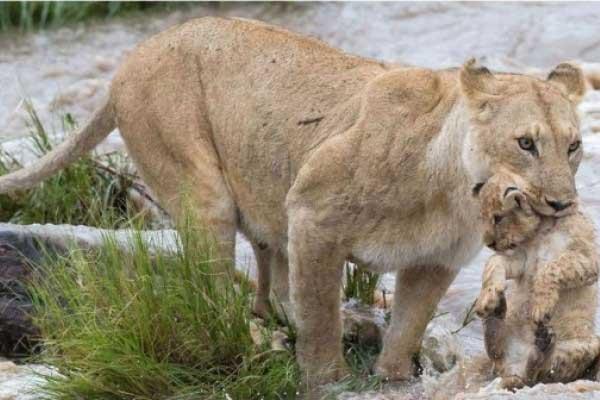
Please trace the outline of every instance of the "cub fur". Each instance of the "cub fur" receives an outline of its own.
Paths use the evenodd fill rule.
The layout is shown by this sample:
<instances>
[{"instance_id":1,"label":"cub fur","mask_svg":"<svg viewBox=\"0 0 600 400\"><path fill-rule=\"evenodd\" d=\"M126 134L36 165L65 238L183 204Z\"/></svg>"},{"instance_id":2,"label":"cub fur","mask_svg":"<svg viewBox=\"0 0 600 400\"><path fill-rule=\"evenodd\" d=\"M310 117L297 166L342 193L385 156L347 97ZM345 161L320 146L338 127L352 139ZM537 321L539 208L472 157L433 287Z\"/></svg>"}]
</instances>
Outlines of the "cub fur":
<instances>
[{"instance_id":1,"label":"cub fur","mask_svg":"<svg viewBox=\"0 0 600 400\"><path fill-rule=\"evenodd\" d=\"M484 242L497 253L487 261L483 275L483 285L476 306L476 311L484 320L486 350L506 388L515 388L539 382L567 382L580 378L600 353L600 340L594 333L597 298L598 258L592 222L579 211L560 218L548 217L537 215L520 189L519 179L509 174L499 173L490 179L480 191L481 213L485 227Z\"/></svg>"}]
</instances>

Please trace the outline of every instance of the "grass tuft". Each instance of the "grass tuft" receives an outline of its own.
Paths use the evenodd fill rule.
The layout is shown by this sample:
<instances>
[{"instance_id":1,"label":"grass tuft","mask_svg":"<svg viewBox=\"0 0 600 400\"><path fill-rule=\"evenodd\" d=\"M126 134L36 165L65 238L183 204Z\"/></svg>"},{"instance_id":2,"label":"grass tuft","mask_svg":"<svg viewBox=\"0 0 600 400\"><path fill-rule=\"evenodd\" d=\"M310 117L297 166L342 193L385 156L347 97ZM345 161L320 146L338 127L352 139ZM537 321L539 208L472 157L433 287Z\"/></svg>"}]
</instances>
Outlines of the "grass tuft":
<instances>
[{"instance_id":1,"label":"grass tuft","mask_svg":"<svg viewBox=\"0 0 600 400\"><path fill-rule=\"evenodd\" d=\"M192 229L189 224L180 230L179 252L176 256L152 253L138 236L133 240L128 251L124 251L114 240L108 239L101 251L90 253L75 251L49 265L31 290L34 304L34 320L41 330L43 343L39 361L55 366L60 375L50 377L44 389L45 394L54 399L137 399L282 399L295 398L299 376L292 352L273 351L265 345L257 348L250 335L250 287L246 284L223 283L216 275L211 241L200 231Z\"/></svg>"},{"instance_id":2,"label":"grass tuft","mask_svg":"<svg viewBox=\"0 0 600 400\"><path fill-rule=\"evenodd\" d=\"M27 1L0 2L0 31L5 31L16 28L22 32L40 28L57 27L94 18L108 18L133 12L139 12L151 9L168 9L179 4L175 2L124 2L120 1L110 2L101 1L97 2L63 1L41 1L37 2Z\"/></svg>"},{"instance_id":3,"label":"grass tuft","mask_svg":"<svg viewBox=\"0 0 600 400\"><path fill-rule=\"evenodd\" d=\"M346 263L345 268L345 277L344 296L347 301L353 298L358 300L365 305L373 305L375 302L375 293L380 277L380 275L376 273L370 272L360 265Z\"/></svg>"},{"instance_id":4,"label":"grass tuft","mask_svg":"<svg viewBox=\"0 0 600 400\"><path fill-rule=\"evenodd\" d=\"M99 226L109 228L140 225L144 222L141 214L137 213L128 196L128 192L134 184L134 178L127 173L129 163L119 154L111 154L94 158L90 156L83 157L63 170L31 189L9 194L0 194L0 220L19 224L46 223ZM30 102L24 102L29 116L30 145L35 155L41 157L51 151L54 146L45 127ZM23 167L19 162L7 154L0 151L0 175ZM76 125L69 113L62 118L63 130L70 133Z\"/></svg>"}]
</instances>

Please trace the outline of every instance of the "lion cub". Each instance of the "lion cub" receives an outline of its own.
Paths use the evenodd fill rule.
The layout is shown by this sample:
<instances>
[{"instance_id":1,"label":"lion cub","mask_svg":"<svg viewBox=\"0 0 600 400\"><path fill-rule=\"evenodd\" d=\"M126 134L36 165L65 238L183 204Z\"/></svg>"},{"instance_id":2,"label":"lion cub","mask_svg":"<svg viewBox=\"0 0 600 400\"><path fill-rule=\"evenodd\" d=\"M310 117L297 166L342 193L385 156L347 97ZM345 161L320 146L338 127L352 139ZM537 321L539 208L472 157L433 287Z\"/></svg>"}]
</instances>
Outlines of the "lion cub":
<instances>
[{"instance_id":1,"label":"lion cub","mask_svg":"<svg viewBox=\"0 0 600 400\"><path fill-rule=\"evenodd\" d=\"M561 218L543 217L534 212L514 177L507 173L494 175L479 191L484 228L484 242L497 253L487 261L483 275L483 285L474 311L484 319L486 352L493 362L495 373L502 376L502 386L512 389L538 382L566 382L580 378L591 365L600 352L600 339L594 334L595 316L597 301L598 260L593 224L579 211Z\"/></svg>"}]
</instances>

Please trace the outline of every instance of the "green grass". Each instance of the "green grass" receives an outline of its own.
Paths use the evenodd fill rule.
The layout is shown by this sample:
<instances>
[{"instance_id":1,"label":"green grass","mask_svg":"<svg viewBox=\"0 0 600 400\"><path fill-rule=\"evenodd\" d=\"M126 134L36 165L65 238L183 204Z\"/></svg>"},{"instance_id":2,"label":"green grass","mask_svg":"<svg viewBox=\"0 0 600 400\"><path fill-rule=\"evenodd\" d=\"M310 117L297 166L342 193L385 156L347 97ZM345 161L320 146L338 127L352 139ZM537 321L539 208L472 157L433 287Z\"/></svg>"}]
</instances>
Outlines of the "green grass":
<instances>
[{"instance_id":1,"label":"green grass","mask_svg":"<svg viewBox=\"0 0 600 400\"><path fill-rule=\"evenodd\" d=\"M236 284L219 279L215 266L213 244L201 230L193 229L189 223L179 229L181 236L177 256L151 252L139 237L134 237L129 249L124 250L109 238L102 249L92 252L72 250L68 255L51 258L30 287L34 321L41 331L40 352L32 361L54 366L60 375L49 377L42 392L50 398L60 400L93 399L104 400L207 399L296 399L301 376L293 354L293 327L289 327L292 344L289 351L273 351L266 345L256 346L250 337L251 303L251 288L244 282ZM325 398L332 399L342 392L380 389L383 384L381 379L368 373L380 349L345 342L346 357L355 374L327 388ZM270 320L265 327L267 339L277 324Z\"/></svg>"},{"instance_id":2,"label":"green grass","mask_svg":"<svg viewBox=\"0 0 600 400\"><path fill-rule=\"evenodd\" d=\"M0 31L6 31L12 29L17 29L23 32L39 28L57 27L94 18L108 18L133 12L139 12L151 9L165 9L174 7L182 3L172 2L110 2L48 1L32 2L28 1L0 2Z\"/></svg>"},{"instance_id":3,"label":"green grass","mask_svg":"<svg viewBox=\"0 0 600 400\"><path fill-rule=\"evenodd\" d=\"M94 253L72 251L69 255L51 263L31 290L34 301L34 319L42 333L43 345L38 361L55 366L62 376L50 378L43 391L55 399L237 399L294 399L299 376L293 355L290 351L276 351L254 345L249 332L250 310L250 288L244 284L222 283L215 272L211 242L202 233L187 226L179 231L183 233L177 257L151 253L139 238L133 241L130 251L125 252L109 239L102 250Z\"/></svg>"},{"instance_id":4,"label":"green grass","mask_svg":"<svg viewBox=\"0 0 600 400\"><path fill-rule=\"evenodd\" d=\"M136 211L128 196L128 191L135 184L132 176L127 173L128 164L122 156L115 154L94 158L90 156L84 157L50 178L33 188L15 193L0 195L0 221L24 224L45 223L99 226L109 228L129 226L141 226L144 222L143 215ZM36 156L40 157L52 150L53 146L46 129L31 104L26 102L27 110L29 114L30 145ZM0 176L23 166L6 154L0 152ZM75 122L67 113L62 119L63 131L70 132L75 128Z\"/></svg>"},{"instance_id":5,"label":"green grass","mask_svg":"<svg viewBox=\"0 0 600 400\"><path fill-rule=\"evenodd\" d=\"M345 268L345 275L344 296L346 300L353 298L358 300L366 305L373 305L375 301L375 293L380 278L379 274L370 272L360 265L355 265L346 263Z\"/></svg>"},{"instance_id":6,"label":"green grass","mask_svg":"<svg viewBox=\"0 0 600 400\"><path fill-rule=\"evenodd\" d=\"M49 378L43 392L55 399L229 399L294 399L301 377L292 352L274 352L264 346L257 348L252 342L249 332L251 293L246 285L227 284L223 290L217 290L211 242L201 233L184 226L177 257L151 253L138 237L126 252L109 239L101 250L90 252L73 250L65 256L49 259L31 290L34 306L34 319L41 332L41 353L33 360L55 366L61 375ZM33 189L7 195L0 195L0 220L24 224L35 223L61 223L91 225L105 227L142 226L143 218L128 201L127 191L134 184L133 177L127 173L128 163L116 154L97 158L90 156L81 159ZM346 342L346 357L355 374L332 387L328 399L344 391L376 390L382 386L381 379L367 374L379 350ZM348 267L344 291L346 298L356 298L371 305L379 277L359 267ZM26 103L30 121L30 144L38 157L54 148L48 132L31 105ZM22 166L5 154L0 154L0 175ZM72 131L76 124L68 114L61 119L64 131ZM269 320L266 331L268 335L277 325ZM289 325L290 341L294 342L294 329Z\"/></svg>"}]
</instances>

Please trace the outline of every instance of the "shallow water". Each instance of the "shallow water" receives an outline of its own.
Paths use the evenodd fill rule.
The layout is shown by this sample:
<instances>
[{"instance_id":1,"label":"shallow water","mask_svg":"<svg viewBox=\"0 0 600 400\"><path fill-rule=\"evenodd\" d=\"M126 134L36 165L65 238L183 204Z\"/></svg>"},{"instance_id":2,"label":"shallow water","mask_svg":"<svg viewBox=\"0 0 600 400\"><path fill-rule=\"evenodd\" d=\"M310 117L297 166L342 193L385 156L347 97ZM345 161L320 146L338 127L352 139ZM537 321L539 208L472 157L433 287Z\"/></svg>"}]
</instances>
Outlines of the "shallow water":
<instances>
[{"instance_id":1,"label":"shallow water","mask_svg":"<svg viewBox=\"0 0 600 400\"><path fill-rule=\"evenodd\" d=\"M600 6L592 3L546 4L448 3L357 3L239 4L208 5L198 4L186 10L132 17L126 19L82 24L76 26L22 36L0 34L0 86L2 90L0 101L0 139L22 135L24 123L19 106L23 96L30 97L46 121L53 112L69 111L81 122L98 105L107 88L107 83L125 54L145 37L190 18L208 15L234 16L259 19L284 26L299 32L318 37L335 46L360 55L430 67L454 66L473 56L481 57L492 67L520 66L525 65L547 68L566 59L596 61L600 59Z\"/></svg>"},{"instance_id":2,"label":"shallow water","mask_svg":"<svg viewBox=\"0 0 600 400\"><path fill-rule=\"evenodd\" d=\"M98 106L107 89L109 80L123 56L144 38L169 26L197 16L216 15L256 18L288 27L293 30L316 36L331 44L357 54L392 61L400 61L430 67L456 66L471 56L482 57L484 63L494 68L522 71L530 67L546 69L565 59L575 59L588 62L600 61L600 4L586 3L503 4L489 3L333 3L305 4L280 5L250 4L195 5L188 10L142 16L107 22L99 22L22 36L0 35L0 86L3 90L0 99L0 141L22 136L27 132L22 101L24 97L30 98L44 121L54 121L54 130L61 130L55 116L68 111L81 122ZM586 155L577 178L580 196L590 216L600 224L600 134L591 133L593 127L600 128L600 92L590 92L581 106ZM463 269L441 303L437 313L450 313L451 322L457 330L479 290L481 267L489 253L484 251ZM483 348L481 324L475 320L457 334L467 354L478 354ZM242 238L238 246L238 260L253 264L249 245ZM0 378L0 397L19 393ZM384 276L383 286L393 291L393 276Z\"/></svg>"}]
</instances>

